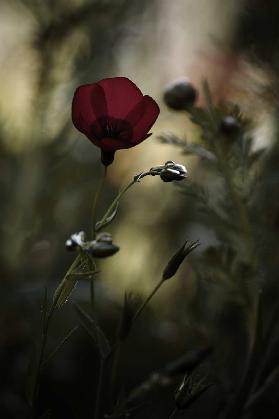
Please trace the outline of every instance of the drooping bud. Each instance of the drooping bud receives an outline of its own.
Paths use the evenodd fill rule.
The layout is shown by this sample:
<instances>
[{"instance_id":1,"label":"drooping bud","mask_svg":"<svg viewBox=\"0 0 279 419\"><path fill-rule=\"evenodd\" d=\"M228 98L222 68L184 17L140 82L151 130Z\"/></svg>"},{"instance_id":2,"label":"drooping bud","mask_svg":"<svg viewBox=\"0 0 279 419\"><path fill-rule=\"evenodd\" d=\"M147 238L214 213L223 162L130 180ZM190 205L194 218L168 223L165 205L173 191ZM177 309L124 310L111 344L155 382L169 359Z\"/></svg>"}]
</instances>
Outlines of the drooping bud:
<instances>
[{"instance_id":1,"label":"drooping bud","mask_svg":"<svg viewBox=\"0 0 279 419\"><path fill-rule=\"evenodd\" d=\"M187 176L187 171L184 165L176 164L176 163L172 161L168 161L167 163L166 161L164 168L161 170L160 175L161 179L165 182L179 181L185 179Z\"/></svg>"},{"instance_id":2,"label":"drooping bud","mask_svg":"<svg viewBox=\"0 0 279 419\"><path fill-rule=\"evenodd\" d=\"M197 91L190 82L186 79L182 79L173 82L168 85L165 90L163 98L168 107L174 110L189 110L194 104L196 100L197 96Z\"/></svg>"},{"instance_id":3,"label":"drooping bud","mask_svg":"<svg viewBox=\"0 0 279 419\"><path fill-rule=\"evenodd\" d=\"M176 162L171 161L167 161L164 165L156 166L151 168L149 172L152 176L154 176L159 175L164 182L179 181L185 179L187 176L187 169L183 165L175 163Z\"/></svg>"}]
</instances>

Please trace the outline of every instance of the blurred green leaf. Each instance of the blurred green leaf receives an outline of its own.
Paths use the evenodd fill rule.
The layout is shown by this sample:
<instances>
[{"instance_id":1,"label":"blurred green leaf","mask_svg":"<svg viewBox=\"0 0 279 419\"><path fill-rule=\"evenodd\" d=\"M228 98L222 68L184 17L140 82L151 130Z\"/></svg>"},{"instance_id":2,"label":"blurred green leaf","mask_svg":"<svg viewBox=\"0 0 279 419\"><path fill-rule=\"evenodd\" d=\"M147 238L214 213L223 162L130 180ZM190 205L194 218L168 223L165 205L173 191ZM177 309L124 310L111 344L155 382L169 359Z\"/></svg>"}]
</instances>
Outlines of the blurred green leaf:
<instances>
[{"instance_id":1,"label":"blurred green leaf","mask_svg":"<svg viewBox=\"0 0 279 419\"><path fill-rule=\"evenodd\" d=\"M81 257L79 254L74 261L66 274L63 279L58 286L54 294L53 301L53 307L56 308L61 308L67 301L71 293L77 284L78 280L77 276L73 275L73 274L80 263Z\"/></svg>"}]
</instances>

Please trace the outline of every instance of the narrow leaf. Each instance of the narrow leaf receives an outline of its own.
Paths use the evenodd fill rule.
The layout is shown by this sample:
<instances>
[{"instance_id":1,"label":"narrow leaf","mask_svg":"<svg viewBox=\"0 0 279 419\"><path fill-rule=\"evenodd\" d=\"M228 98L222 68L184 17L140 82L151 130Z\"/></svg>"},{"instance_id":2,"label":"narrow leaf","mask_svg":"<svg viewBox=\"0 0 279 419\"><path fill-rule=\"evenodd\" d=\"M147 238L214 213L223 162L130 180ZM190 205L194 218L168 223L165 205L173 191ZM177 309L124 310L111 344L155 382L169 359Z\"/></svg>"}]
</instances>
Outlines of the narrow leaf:
<instances>
[{"instance_id":1,"label":"narrow leaf","mask_svg":"<svg viewBox=\"0 0 279 419\"><path fill-rule=\"evenodd\" d=\"M71 293L75 287L78 281L78 277L72 274L78 266L80 262L81 257L78 255L71 266L66 274L63 279L58 286L54 294L53 301L53 307L56 308L61 308L63 304L65 304L67 301Z\"/></svg>"},{"instance_id":2,"label":"narrow leaf","mask_svg":"<svg viewBox=\"0 0 279 419\"><path fill-rule=\"evenodd\" d=\"M54 299L55 305L57 308L61 308L68 300L69 297L76 285L78 281L77 277L73 275L69 275L64 278L57 288L54 295Z\"/></svg>"},{"instance_id":3,"label":"narrow leaf","mask_svg":"<svg viewBox=\"0 0 279 419\"><path fill-rule=\"evenodd\" d=\"M81 326L86 330L89 335L93 340L97 346L99 351L100 357L104 359L107 358L111 350L109 342L107 338L95 319L84 311L79 305L75 304Z\"/></svg>"},{"instance_id":4,"label":"narrow leaf","mask_svg":"<svg viewBox=\"0 0 279 419\"><path fill-rule=\"evenodd\" d=\"M76 326L72 328L67 334L58 344L53 350L47 357L44 361L42 365L42 367L45 367L48 362L53 358L60 349L70 338L78 329L80 327Z\"/></svg>"}]
</instances>

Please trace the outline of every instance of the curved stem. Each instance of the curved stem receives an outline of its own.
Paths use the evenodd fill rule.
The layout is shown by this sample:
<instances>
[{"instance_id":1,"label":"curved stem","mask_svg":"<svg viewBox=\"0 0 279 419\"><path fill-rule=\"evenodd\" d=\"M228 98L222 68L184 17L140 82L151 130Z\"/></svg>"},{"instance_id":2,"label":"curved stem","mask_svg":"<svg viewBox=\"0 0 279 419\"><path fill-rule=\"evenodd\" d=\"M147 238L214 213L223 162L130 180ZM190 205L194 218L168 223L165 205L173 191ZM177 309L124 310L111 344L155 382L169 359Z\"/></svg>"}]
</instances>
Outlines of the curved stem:
<instances>
[{"instance_id":1,"label":"curved stem","mask_svg":"<svg viewBox=\"0 0 279 419\"><path fill-rule=\"evenodd\" d=\"M116 205L122 197L128 190L129 188L140 181L143 177L151 175L152 176L158 175L160 173L153 171L147 171L149 172L144 172L134 177L134 179L126 186L119 192L110 205L106 212L102 218L98 223L100 225L99 229L101 229L102 225L110 214Z\"/></svg>"},{"instance_id":2,"label":"curved stem","mask_svg":"<svg viewBox=\"0 0 279 419\"><path fill-rule=\"evenodd\" d=\"M99 220L100 225L104 223L106 219L109 215L117 203L129 188L137 182L134 180L133 180L125 187L121 190L115 198L110 205L108 209L100 221Z\"/></svg>"}]
</instances>

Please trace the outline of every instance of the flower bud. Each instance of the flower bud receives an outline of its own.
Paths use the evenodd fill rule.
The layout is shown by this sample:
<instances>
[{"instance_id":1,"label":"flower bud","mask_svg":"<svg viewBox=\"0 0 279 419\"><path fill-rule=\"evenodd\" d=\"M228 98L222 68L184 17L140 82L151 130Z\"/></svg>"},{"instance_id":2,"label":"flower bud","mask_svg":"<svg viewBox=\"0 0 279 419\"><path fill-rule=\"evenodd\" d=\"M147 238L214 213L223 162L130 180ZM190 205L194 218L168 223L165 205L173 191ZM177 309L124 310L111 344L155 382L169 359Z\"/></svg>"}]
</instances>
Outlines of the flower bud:
<instances>
[{"instance_id":1,"label":"flower bud","mask_svg":"<svg viewBox=\"0 0 279 419\"><path fill-rule=\"evenodd\" d=\"M184 165L176 164L176 163L172 161L168 161L160 172L160 176L161 178L164 182L179 181L185 179L187 176L187 171Z\"/></svg>"},{"instance_id":2,"label":"flower bud","mask_svg":"<svg viewBox=\"0 0 279 419\"><path fill-rule=\"evenodd\" d=\"M197 91L190 82L186 79L182 79L171 83L166 87L163 98L165 102L168 107L174 110L189 110L189 108L193 106L196 100L197 96Z\"/></svg>"}]
</instances>

